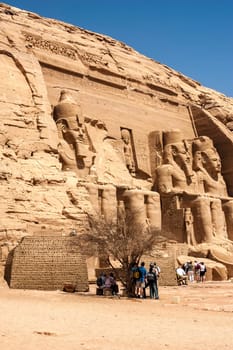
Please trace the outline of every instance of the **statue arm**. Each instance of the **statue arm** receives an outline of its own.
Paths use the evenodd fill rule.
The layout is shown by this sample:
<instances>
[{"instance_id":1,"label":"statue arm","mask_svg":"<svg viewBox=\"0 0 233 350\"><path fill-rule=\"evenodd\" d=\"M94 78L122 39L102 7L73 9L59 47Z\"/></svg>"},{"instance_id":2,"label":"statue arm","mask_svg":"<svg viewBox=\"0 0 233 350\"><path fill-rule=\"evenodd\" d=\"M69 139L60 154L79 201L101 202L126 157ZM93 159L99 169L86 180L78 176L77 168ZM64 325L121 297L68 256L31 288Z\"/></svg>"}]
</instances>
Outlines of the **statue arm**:
<instances>
[{"instance_id":1,"label":"statue arm","mask_svg":"<svg viewBox=\"0 0 233 350\"><path fill-rule=\"evenodd\" d=\"M156 172L157 178L158 192L161 193L166 194L173 192L174 188L172 178L172 172L169 166L165 165L164 165L160 167L159 167Z\"/></svg>"}]
</instances>

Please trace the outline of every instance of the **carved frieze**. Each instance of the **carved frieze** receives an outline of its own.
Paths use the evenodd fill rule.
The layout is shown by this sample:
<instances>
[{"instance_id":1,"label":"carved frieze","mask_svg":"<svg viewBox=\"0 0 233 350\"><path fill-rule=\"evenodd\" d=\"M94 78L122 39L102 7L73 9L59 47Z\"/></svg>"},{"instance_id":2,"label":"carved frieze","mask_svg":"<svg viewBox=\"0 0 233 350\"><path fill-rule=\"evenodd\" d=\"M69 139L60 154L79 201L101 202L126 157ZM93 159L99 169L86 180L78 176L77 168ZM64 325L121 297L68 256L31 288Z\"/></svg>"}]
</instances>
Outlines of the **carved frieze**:
<instances>
[{"instance_id":1,"label":"carved frieze","mask_svg":"<svg viewBox=\"0 0 233 350\"><path fill-rule=\"evenodd\" d=\"M79 51L79 56L83 63L89 66L90 65L96 65L107 66L108 64L107 60L104 59L103 56L98 55L87 52L81 51Z\"/></svg>"},{"instance_id":2,"label":"carved frieze","mask_svg":"<svg viewBox=\"0 0 233 350\"><path fill-rule=\"evenodd\" d=\"M52 52L53 54L60 55L67 57L71 59L76 60L77 59L76 55L76 51L73 48L63 44L48 40L43 39L41 36L24 32L24 35L26 43L26 47L31 48L36 48Z\"/></svg>"}]
</instances>

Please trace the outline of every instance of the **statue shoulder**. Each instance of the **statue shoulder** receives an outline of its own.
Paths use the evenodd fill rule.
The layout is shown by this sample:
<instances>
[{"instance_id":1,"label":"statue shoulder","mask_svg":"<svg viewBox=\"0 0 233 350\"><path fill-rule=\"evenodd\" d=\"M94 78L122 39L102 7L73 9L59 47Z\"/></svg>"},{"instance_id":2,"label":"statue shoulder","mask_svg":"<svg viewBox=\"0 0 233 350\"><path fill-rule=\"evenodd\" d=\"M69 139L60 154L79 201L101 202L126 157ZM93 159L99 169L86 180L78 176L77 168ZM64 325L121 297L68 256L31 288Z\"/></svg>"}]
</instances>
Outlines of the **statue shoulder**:
<instances>
[{"instance_id":1,"label":"statue shoulder","mask_svg":"<svg viewBox=\"0 0 233 350\"><path fill-rule=\"evenodd\" d=\"M159 166L156 170L157 175L160 176L171 175L173 172L173 166L170 164L162 164L164 165Z\"/></svg>"}]
</instances>

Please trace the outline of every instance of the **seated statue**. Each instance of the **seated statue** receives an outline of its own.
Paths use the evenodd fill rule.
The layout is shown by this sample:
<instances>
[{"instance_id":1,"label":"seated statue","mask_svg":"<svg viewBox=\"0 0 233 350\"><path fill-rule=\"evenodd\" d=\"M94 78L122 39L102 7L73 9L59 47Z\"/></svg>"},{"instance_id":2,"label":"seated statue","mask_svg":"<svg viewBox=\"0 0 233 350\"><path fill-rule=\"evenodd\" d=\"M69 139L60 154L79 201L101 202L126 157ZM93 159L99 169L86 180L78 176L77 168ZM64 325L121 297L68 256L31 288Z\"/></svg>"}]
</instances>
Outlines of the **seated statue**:
<instances>
[{"instance_id":1,"label":"seated statue","mask_svg":"<svg viewBox=\"0 0 233 350\"><path fill-rule=\"evenodd\" d=\"M217 151L211 139L205 136L201 136L192 143L194 159L197 161L194 164L195 171L197 172L200 187L204 193L213 198L212 201L214 209L216 226L215 236L221 238L228 238L233 241L233 198L228 196L227 187L224 179L221 173L221 160Z\"/></svg>"},{"instance_id":2,"label":"seated statue","mask_svg":"<svg viewBox=\"0 0 233 350\"><path fill-rule=\"evenodd\" d=\"M72 170L78 173L78 175L82 177L89 174L90 168L93 164L93 160L95 155L91 149L87 132L80 108L68 91L62 90L58 104L54 107L53 116L57 126L59 139L58 150L63 170Z\"/></svg>"},{"instance_id":3,"label":"seated statue","mask_svg":"<svg viewBox=\"0 0 233 350\"><path fill-rule=\"evenodd\" d=\"M209 243L213 242L215 238L226 238L226 231L224 225L225 222L222 207L226 213L230 213L231 201L227 198L226 186L220 172L216 181L217 188L213 189L214 185L208 177L209 167L207 172L207 161L209 158L201 153L197 149L200 139L196 139L194 142L190 141L188 142L184 140L179 130L164 132L164 140L163 161L162 165L158 167L156 171L157 185L158 190L161 195L162 199L167 196L171 197L176 196L178 199L178 204L181 209L190 208L193 218L194 235L192 235L192 241L199 243L205 242ZM221 187L221 194L225 199L219 199L219 190ZM202 167L205 163L205 169ZM192 151L194 151L194 158L192 152Z\"/></svg>"}]
</instances>

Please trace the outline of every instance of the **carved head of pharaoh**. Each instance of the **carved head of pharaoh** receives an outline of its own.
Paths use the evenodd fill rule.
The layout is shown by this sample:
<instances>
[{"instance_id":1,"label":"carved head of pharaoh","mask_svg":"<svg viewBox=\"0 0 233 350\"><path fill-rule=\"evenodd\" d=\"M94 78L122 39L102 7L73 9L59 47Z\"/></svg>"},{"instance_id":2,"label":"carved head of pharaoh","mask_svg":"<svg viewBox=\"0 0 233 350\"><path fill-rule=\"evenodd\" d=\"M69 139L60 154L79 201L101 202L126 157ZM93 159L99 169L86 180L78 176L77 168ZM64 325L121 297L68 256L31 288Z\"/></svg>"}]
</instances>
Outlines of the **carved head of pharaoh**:
<instances>
[{"instance_id":1,"label":"carved head of pharaoh","mask_svg":"<svg viewBox=\"0 0 233 350\"><path fill-rule=\"evenodd\" d=\"M171 145L173 158L182 170L184 170L187 175L190 175L191 165L191 163L190 158L191 160L190 154L187 148L186 147L185 143L179 143Z\"/></svg>"},{"instance_id":2,"label":"carved head of pharaoh","mask_svg":"<svg viewBox=\"0 0 233 350\"><path fill-rule=\"evenodd\" d=\"M84 123L84 122L80 105L76 103L69 91L63 90L62 90L60 94L60 96L58 104L54 107L53 116L53 117L57 124L61 119L66 120L68 125L69 129L74 130L81 127Z\"/></svg>"},{"instance_id":3,"label":"carved head of pharaoh","mask_svg":"<svg viewBox=\"0 0 233 350\"><path fill-rule=\"evenodd\" d=\"M216 150L214 149L209 149L202 153L203 163L208 172L214 174L214 173L218 174L221 173L221 161L219 156Z\"/></svg>"},{"instance_id":4,"label":"carved head of pharaoh","mask_svg":"<svg viewBox=\"0 0 233 350\"><path fill-rule=\"evenodd\" d=\"M173 163L175 162L184 172L187 177L191 177L193 174L191 160L191 156L189 150L188 145L183 139L180 130L173 129L175 130L169 131L164 133L164 141L165 145L164 150L164 157L165 163Z\"/></svg>"},{"instance_id":5,"label":"carved head of pharaoh","mask_svg":"<svg viewBox=\"0 0 233 350\"><path fill-rule=\"evenodd\" d=\"M221 161L218 153L213 144L212 140L206 136L202 136L193 142L193 148L194 158L198 159L198 168L199 168L203 167L211 176L215 176L221 173Z\"/></svg>"}]
</instances>

